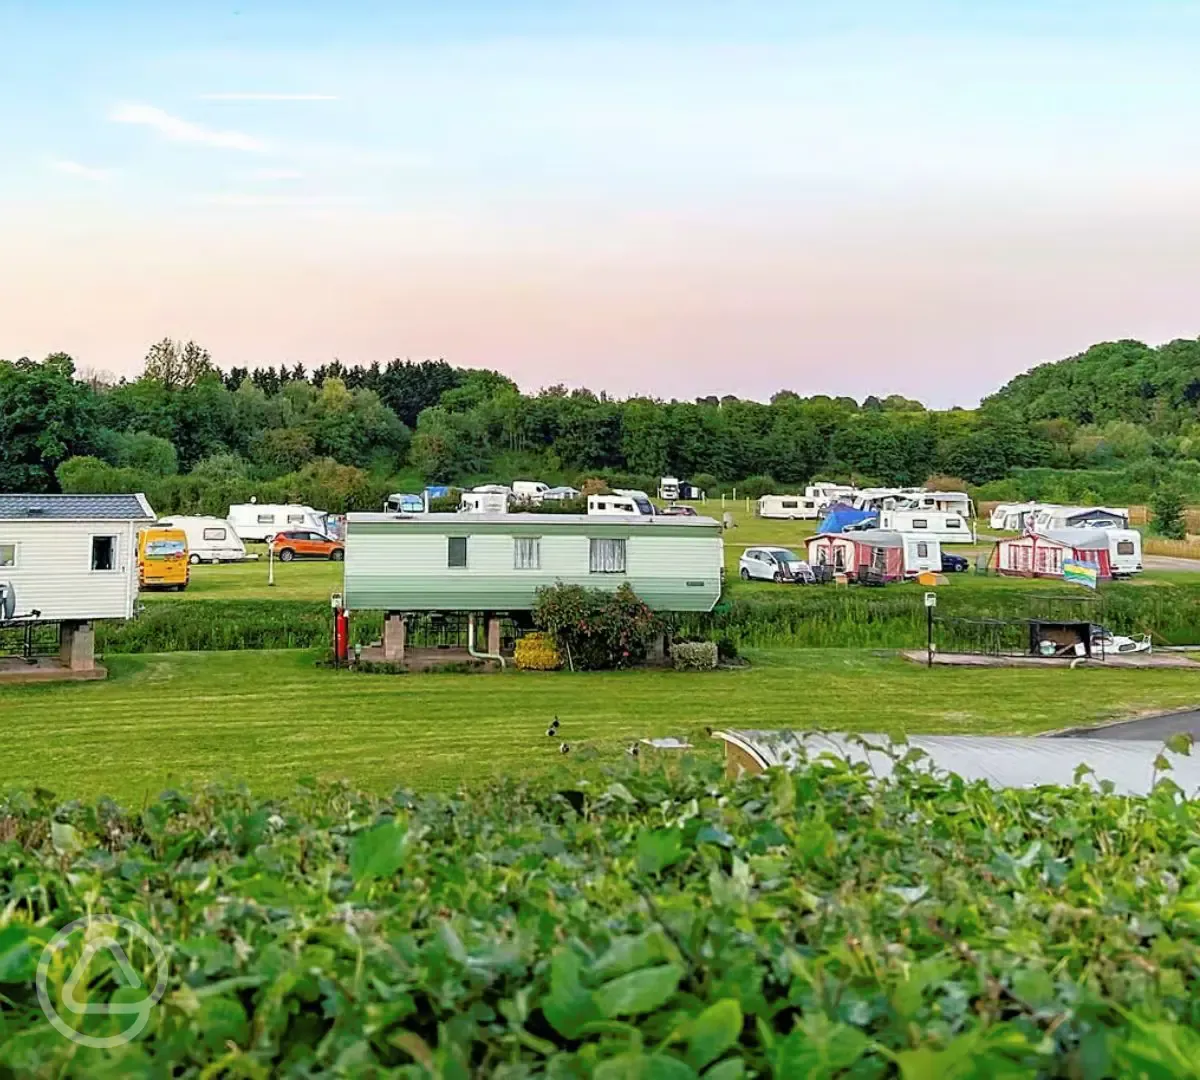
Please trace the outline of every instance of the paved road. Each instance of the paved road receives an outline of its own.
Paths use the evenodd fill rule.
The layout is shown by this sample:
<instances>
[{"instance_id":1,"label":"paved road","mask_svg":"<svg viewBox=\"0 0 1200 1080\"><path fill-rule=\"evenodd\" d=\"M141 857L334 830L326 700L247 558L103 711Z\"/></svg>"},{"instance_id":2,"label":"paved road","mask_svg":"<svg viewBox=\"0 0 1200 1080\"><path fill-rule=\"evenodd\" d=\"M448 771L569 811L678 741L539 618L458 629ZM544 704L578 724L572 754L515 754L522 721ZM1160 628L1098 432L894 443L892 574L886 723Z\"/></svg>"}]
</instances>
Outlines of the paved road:
<instances>
[{"instance_id":1,"label":"paved road","mask_svg":"<svg viewBox=\"0 0 1200 1080\"><path fill-rule=\"evenodd\" d=\"M1055 736L1061 738L1097 738L1121 740L1147 740L1161 742L1173 734L1180 732L1190 733L1200 741L1200 710L1192 710L1127 721L1097 728L1077 729Z\"/></svg>"},{"instance_id":2,"label":"paved road","mask_svg":"<svg viewBox=\"0 0 1200 1080\"><path fill-rule=\"evenodd\" d=\"M1200 560L1168 556L1148 555L1143 558L1145 569L1200 572Z\"/></svg>"}]
</instances>

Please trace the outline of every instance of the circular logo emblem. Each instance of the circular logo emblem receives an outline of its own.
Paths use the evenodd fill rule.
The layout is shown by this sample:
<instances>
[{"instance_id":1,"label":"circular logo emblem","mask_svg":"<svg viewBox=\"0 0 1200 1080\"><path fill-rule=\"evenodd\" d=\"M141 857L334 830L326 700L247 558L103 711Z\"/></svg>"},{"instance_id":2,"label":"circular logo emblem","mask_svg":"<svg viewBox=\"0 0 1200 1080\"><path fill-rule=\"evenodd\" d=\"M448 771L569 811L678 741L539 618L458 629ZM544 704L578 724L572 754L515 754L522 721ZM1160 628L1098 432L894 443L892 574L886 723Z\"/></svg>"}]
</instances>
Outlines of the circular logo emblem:
<instances>
[{"instance_id":1,"label":"circular logo emblem","mask_svg":"<svg viewBox=\"0 0 1200 1080\"><path fill-rule=\"evenodd\" d=\"M113 915L95 915L75 920L58 931L45 947L40 957L35 979L37 994L42 1010L54 1028L66 1038L80 1045L98 1049L118 1047L136 1038L147 1024L152 1010L165 994L169 971L168 958L162 945L150 932L134 921ZM89 969L97 954L108 952L114 976L124 987L145 994L140 1000L109 1002L88 1000L79 988L89 986ZM64 1019L64 1013L79 1017L94 1015L128 1017L130 1021L118 1034L101 1037L78 1031ZM50 968L57 954L78 949L79 956L60 990L52 995L49 983ZM134 947L148 952L153 964L154 985L148 986L128 958Z\"/></svg>"}]
</instances>

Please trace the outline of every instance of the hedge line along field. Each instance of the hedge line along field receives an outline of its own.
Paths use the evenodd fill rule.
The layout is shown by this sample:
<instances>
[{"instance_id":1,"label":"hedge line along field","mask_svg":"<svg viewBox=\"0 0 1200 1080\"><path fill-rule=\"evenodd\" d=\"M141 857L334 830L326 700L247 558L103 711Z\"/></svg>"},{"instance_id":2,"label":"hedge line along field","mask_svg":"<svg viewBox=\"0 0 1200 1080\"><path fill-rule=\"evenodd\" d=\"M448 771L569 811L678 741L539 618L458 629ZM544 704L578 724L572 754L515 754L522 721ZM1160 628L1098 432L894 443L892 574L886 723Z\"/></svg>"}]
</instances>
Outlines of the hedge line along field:
<instances>
[{"instance_id":1,"label":"hedge line along field","mask_svg":"<svg viewBox=\"0 0 1200 1080\"><path fill-rule=\"evenodd\" d=\"M0 695L5 732L0 784L47 788L67 797L112 796L129 801L214 779L250 777L259 793L285 792L305 776L348 780L356 786L384 792L399 784L430 790L514 777L553 781L572 770L624 762L628 746L641 737L687 736L704 756L718 752L704 728L820 729L896 733L1032 733L1194 706L1200 698L1200 675L1182 669L928 669L897 658L863 650L753 650L749 667L690 674L658 669L615 672L374 675L320 668L312 651L178 653L107 658L111 677L103 682L5 687ZM547 738L546 729L556 715L562 723L556 738Z\"/></svg>"},{"instance_id":2,"label":"hedge line along field","mask_svg":"<svg viewBox=\"0 0 1200 1080\"><path fill-rule=\"evenodd\" d=\"M725 638L746 647L878 648L917 648L926 642L926 618L920 585L906 584L874 589L823 587L784 587L766 584L761 588L731 588L712 615L679 619L680 633L708 639ZM1090 619L1123 634L1151 633L1158 644L1200 644L1200 582L1190 583L1188 576L1152 583L1109 583L1100 588L1093 603L1082 589L1050 583L986 578L987 587L968 587L975 575L961 575L939 589L939 616L962 618L1004 618L1053 617ZM187 603L152 602L130 623L97 623L97 644L104 654L204 650L302 648L328 647L331 639L331 611L328 600L276 599L272 601L195 599ZM351 630L353 641L366 644L380 637L382 613L362 612L352 614Z\"/></svg>"},{"instance_id":3,"label":"hedge line along field","mask_svg":"<svg viewBox=\"0 0 1200 1080\"><path fill-rule=\"evenodd\" d=\"M172 795L135 809L12 795L0 802L9 901L0 917L0 979L5 997L0 1059L10 1076L101 1077L325 1076L705 1080L894 1077L917 1079L1196 1077L1199 1059L1200 809L1163 784L1148 798L1120 798L1085 787L995 791L903 767L886 783L827 758L798 769L729 783L698 762L666 773L628 771L586 783L563 779L567 795L506 785L478 795L372 797L309 784L285 799L259 800L241 791ZM136 921L165 947L165 992L137 1040L106 1050L69 1043L45 1020L32 984L42 946L72 919L107 912ZM76 934L47 969L47 997L61 1001L85 944ZM129 1016L63 1013L78 1031L103 1038L128 1029ZM88 987L89 1001L135 1000L104 950L108 966ZM140 983L153 987L161 970L149 949L129 949Z\"/></svg>"}]
</instances>

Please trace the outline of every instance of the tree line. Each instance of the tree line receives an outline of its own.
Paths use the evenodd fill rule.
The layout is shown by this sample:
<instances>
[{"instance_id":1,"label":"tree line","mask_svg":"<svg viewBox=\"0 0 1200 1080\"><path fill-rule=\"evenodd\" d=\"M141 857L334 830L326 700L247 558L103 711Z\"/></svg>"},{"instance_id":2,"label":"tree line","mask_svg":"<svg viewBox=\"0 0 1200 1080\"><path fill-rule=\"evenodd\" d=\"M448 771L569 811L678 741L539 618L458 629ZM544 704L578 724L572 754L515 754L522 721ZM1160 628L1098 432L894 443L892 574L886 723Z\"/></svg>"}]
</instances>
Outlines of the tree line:
<instances>
[{"instance_id":1,"label":"tree line","mask_svg":"<svg viewBox=\"0 0 1200 1080\"><path fill-rule=\"evenodd\" d=\"M1097 346L1081 356L1019 376L974 410L932 410L904 396L852 398L779 392L767 403L715 396L686 401L611 398L603 392L554 386L527 395L502 374L430 360L372 364L219 369L202 345L164 340L148 350L140 377L115 381L80 375L66 354L0 363L0 490L146 490L162 511L216 510L225 498L292 496L336 510L378 505L385 493L424 483L468 484L525 477L577 484L588 476L646 483L675 474L713 489L741 484L743 491L798 487L818 477L880 484L917 485L934 473L993 488L1057 470L1157 469L1200 457L1200 396L1184 373L1200 386L1200 342L1177 342L1156 350L1134 343Z\"/></svg>"}]
</instances>

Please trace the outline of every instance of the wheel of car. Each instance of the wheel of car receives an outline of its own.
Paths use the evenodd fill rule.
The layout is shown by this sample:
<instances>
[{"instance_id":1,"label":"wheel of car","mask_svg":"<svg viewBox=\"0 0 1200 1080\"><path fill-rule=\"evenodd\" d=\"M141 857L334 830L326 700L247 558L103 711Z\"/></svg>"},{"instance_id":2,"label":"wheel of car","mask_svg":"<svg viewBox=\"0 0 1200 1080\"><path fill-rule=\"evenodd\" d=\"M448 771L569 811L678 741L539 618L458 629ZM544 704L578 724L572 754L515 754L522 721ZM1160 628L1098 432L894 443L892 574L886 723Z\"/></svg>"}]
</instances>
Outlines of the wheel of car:
<instances>
[{"instance_id":1,"label":"wheel of car","mask_svg":"<svg viewBox=\"0 0 1200 1080\"><path fill-rule=\"evenodd\" d=\"M284 548L279 554L280 561L289 562L294 560L295 554L293 550Z\"/></svg>"},{"instance_id":2,"label":"wheel of car","mask_svg":"<svg viewBox=\"0 0 1200 1080\"><path fill-rule=\"evenodd\" d=\"M750 580L750 573L747 568L743 567L740 571L740 577L746 581Z\"/></svg>"},{"instance_id":3,"label":"wheel of car","mask_svg":"<svg viewBox=\"0 0 1200 1080\"><path fill-rule=\"evenodd\" d=\"M781 571L776 571L773 576L773 581L776 583L783 583L784 579L783 575Z\"/></svg>"},{"instance_id":4,"label":"wheel of car","mask_svg":"<svg viewBox=\"0 0 1200 1080\"><path fill-rule=\"evenodd\" d=\"M194 565L200 563L201 559L199 555L195 553L192 553L189 558L189 562Z\"/></svg>"},{"instance_id":5,"label":"wheel of car","mask_svg":"<svg viewBox=\"0 0 1200 1080\"><path fill-rule=\"evenodd\" d=\"M331 561L339 562L344 560L344 550L340 548L333 550L330 555Z\"/></svg>"}]
</instances>

